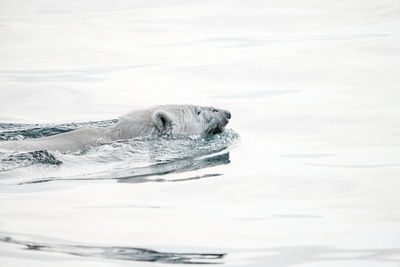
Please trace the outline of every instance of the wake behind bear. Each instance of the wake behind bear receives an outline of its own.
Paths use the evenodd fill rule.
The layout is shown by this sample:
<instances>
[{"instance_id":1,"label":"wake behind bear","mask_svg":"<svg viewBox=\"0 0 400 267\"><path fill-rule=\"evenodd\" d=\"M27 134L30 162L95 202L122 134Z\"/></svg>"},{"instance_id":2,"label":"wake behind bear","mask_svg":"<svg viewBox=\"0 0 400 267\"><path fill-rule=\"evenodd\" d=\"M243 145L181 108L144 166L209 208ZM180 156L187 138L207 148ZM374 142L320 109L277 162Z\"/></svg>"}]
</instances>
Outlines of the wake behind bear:
<instances>
[{"instance_id":1,"label":"wake behind bear","mask_svg":"<svg viewBox=\"0 0 400 267\"><path fill-rule=\"evenodd\" d=\"M115 125L107 128L84 128L65 133L55 135L41 138L18 141L10 141L0 142L0 150L4 151L21 151L50 150L62 152L75 152L91 146L96 146L101 144L110 143L114 141L130 139L141 136L171 134L194 135L204 135L221 133L228 123L231 116L229 111L218 109L211 107L205 107L190 105L161 105L150 108L133 111L121 117Z\"/></svg>"}]
</instances>

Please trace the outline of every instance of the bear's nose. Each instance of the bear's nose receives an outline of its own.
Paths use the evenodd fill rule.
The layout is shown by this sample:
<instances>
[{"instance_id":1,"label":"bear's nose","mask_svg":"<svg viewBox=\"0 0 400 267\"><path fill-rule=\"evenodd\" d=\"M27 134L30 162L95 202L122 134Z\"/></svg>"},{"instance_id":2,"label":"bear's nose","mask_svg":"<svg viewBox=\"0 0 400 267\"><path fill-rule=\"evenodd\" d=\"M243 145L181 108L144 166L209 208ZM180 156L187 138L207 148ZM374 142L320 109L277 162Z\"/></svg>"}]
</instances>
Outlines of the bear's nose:
<instances>
[{"instance_id":1,"label":"bear's nose","mask_svg":"<svg viewBox=\"0 0 400 267\"><path fill-rule=\"evenodd\" d=\"M228 111L223 111L225 116L229 119L231 118L231 113Z\"/></svg>"}]
</instances>

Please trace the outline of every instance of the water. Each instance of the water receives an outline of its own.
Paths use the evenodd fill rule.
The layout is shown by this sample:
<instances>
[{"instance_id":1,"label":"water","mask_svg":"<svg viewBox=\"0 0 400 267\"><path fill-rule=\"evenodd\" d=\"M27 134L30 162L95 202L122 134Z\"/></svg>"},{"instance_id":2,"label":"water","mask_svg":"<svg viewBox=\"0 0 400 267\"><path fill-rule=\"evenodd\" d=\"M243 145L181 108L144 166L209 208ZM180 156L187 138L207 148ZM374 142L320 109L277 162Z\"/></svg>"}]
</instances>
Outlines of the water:
<instances>
[{"instance_id":1,"label":"water","mask_svg":"<svg viewBox=\"0 0 400 267\"><path fill-rule=\"evenodd\" d=\"M210 137L189 136L147 137L104 145L74 154L41 150L22 153L1 153L0 159L0 266L142 266L196 264L223 264L229 266L400 266L400 217L399 190L400 160L399 51L400 7L396 0L374 1L164 1L39 1L32 2L9 1L0 3L0 141L42 137L85 127L105 127L113 124L120 115L141 107L166 103L207 105L230 110L233 115L226 132Z\"/></svg>"}]
</instances>

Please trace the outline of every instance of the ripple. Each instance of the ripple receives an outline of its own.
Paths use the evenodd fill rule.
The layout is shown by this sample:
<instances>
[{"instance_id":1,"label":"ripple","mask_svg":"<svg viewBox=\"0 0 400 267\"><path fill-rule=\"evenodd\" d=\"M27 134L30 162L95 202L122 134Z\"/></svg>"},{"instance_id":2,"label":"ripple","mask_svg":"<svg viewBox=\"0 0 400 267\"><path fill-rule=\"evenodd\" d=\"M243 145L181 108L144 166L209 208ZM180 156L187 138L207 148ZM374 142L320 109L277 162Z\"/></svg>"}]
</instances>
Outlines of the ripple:
<instances>
[{"instance_id":1,"label":"ripple","mask_svg":"<svg viewBox=\"0 0 400 267\"><path fill-rule=\"evenodd\" d=\"M0 123L0 141L9 141L18 140L39 138L58 134L78 129L84 127L106 127L114 124L118 120L106 120L104 121L89 122L77 123L69 123L49 125L47 124L22 124L4 123Z\"/></svg>"},{"instance_id":2,"label":"ripple","mask_svg":"<svg viewBox=\"0 0 400 267\"><path fill-rule=\"evenodd\" d=\"M91 257L113 259L117 260L134 261L153 262L175 264L222 264L221 258L222 260L226 254L223 253L188 253L166 252L162 252L150 249L124 246L94 246L84 245L62 244L58 244L39 242L19 240L6 236L0 236L0 242L15 244L25 247L25 249L30 250L68 254L70 255L82 257Z\"/></svg>"},{"instance_id":3,"label":"ripple","mask_svg":"<svg viewBox=\"0 0 400 267\"><path fill-rule=\"evenodd\" d=\"M62 161L58 160L54 155L50 153L46 150L40 150L36 151L20 153L0 153L0 161L1 165L0 172L7 171L14 169L28 166L37 164L41 164L54 165L58 166L62 164Z\"/></svg>"}]
</instances>

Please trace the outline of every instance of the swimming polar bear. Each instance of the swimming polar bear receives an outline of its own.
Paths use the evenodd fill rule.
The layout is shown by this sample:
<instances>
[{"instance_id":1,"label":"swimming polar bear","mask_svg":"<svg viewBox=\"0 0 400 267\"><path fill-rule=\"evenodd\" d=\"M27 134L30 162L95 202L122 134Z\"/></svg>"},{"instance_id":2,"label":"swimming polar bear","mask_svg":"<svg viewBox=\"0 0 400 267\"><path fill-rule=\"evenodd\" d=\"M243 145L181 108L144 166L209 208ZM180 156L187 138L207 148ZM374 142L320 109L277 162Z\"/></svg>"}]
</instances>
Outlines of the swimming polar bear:
<instances>
[{"instance_id":1,"label":"swimming polar bear","mask_svg":"<svg viewBox=\"0 0 400 267\"><path fill-rule=\"evenodd\" d=\"M218 109L211 107L203 107L191 105L161 105L150 108L133 111L121 117L115 125L107 128L85 128L47 137L18 141L10 141L0 142L0 149L4 151L21 151L50 150L62 152L75 152L86 148L119 140L131 139L139 136L143 136L161 134L172 134L195 135L214 134L221 133L231 117L230 111Z\"/></svg>"}]
</instances>

